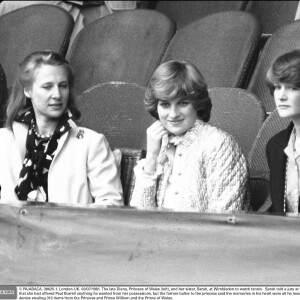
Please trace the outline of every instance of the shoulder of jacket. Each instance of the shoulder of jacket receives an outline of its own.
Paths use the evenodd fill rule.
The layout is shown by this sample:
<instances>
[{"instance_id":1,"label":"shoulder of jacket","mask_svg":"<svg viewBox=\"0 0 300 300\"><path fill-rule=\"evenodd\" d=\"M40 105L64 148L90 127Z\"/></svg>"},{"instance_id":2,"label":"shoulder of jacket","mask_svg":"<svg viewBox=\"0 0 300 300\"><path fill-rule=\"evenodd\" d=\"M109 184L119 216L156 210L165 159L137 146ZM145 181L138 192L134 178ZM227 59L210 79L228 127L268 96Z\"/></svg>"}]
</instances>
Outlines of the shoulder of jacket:
<instances>
[{"instance_id":1,"label":"shoulder of jacket","mask_svg":"<svg viewBox=\"0 0 300 300\"><path fill-rule=\"evenodd\" d=\"M13 131L9 128L5 127L1 128L0 129L0 134L3 134L10 133Z\"/></svg>"},{"instance_id":2,"label":"shoulder of jacket","mask_svg":"<svg viewBox=\"0 0 300 300\"><path fill-rule=\"evenodd\" d=\"M84 127L77 126L72 128L71 127L70 133L72 137L75 137L79 139L90 138L100 138L104 136L102 133L99 133L91 129Z\"/></svg>"},{"instance_id":3,"label":"shoulder of jacket","mask_svg":"<svg viewBox=\"0 0 300 300\"><path fill-rule=\"evenodd\" d=\"M213 142L218 143L223 142L234 143L236 142L232 135L216 126L207 123L203 123L205 124L203 128L206 135L209 140L213 143Z\"/></svg>"},{"instance_id":4,"label":"shoulder of jacket","mask_svg":"<svg viewBox=\"0 0 300 300\"><path fill-rule=\"evenodd\" d=\"M13 137L13 131L11 129L7 128L0 128L0 136L1 140L3 138L11 137L9 136Z\"/></svg>"},{"instance_id":5,"label":"shoulder of jacket","mask_svg":"<svg viewBox=\"0 0 300 300\"><path fill-rule=\"evenodd\" d=\"M279 146L277 145L281 144L286 144L286 142L289 138L290 132L289 133L288 128L285 129L280 131L274 135L269 139L267 143L267 147L271 147L273 145Z\"/></svg>"}]
</instances>

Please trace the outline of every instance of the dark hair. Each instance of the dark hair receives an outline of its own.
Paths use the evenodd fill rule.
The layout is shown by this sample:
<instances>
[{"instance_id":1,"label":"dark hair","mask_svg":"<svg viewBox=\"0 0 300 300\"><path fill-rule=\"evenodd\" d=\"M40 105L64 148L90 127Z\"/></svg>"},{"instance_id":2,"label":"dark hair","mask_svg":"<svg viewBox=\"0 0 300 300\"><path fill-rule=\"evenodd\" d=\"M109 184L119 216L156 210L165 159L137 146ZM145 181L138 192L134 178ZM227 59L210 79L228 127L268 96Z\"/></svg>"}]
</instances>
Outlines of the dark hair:
<instances>
[{"instance_id":1,"label":"dark hair","mask_svg":"<svg viewBox=\"0 0 300 300\"><path fill-rule=\"evenodd\" d=\"M200 71L191 63L172 60L161 64L156 69L150 79L149 84L146 90L144 101L146 109L151 115L157 119L159 119L157 111L158 100L182 99L188 98L191 102L197 112L198 118L205 122L209 122L212 105L207 88L207 85Z\"/></svg>"},{"instance_id":2,"label":"dark hair","mask_svg":"<svg viewBox=\"0 0 300 300\"><path fill-rule=\"evenodd\" d=\"M6 114L6 126L12 129L12 124L17 115L29 109L32 105L30 99L27 98L24 93L24 89L31 87L35 77L36 71L39 68L43 65L62 66L66 70L68 78L69 90L68 108L72 113L75 119L78 119L81 115L75 104L75 101L72 89L73 91L74 76L73 71L68 61L61 55L55 52L47 50L33 52L25 58L19 65L18 72L9 97L7 105Z\"/></svg>"},{"instance_id":3,"label":"dark hair","mask_svg":"<svg viewBox=\"0 0 300 300\"><path fill-rule=\"evenodd\" d=\"M273 95L274 91L274 84L279 82L292 84L294 86L300 88L300 50L293 50L282 55L278 57L272 62L271 66L267 72L266 79L267 85L272 95Z\"/></svg>"}]
</instances>

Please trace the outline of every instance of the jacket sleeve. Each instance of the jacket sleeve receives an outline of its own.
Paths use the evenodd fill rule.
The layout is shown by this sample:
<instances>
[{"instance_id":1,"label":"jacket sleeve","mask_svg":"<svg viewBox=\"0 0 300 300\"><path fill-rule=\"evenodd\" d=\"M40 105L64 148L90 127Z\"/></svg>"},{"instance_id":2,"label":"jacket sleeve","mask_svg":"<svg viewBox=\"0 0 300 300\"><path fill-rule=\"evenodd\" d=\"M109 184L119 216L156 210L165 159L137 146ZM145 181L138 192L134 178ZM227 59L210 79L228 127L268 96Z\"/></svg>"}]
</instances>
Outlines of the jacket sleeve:
<instances>
[{"instance_id":1,"label":"jacket sleeve","mask_svg":"<svg viewBox=\"0 0 300 300\"><path fill-rule=\"evenodd\" d=\"M248 198L249 178L246 160L239 146L236 142L230 135L224 133L214 140L218 142L213 144L209 151L205 160L206 170L207 193L208 197L208 210L212 212L237 211L249 209L250 199Z\"/></svg>"},{"instance_id":2,"label":"jacket sleeve","mask_svg":"<svg viewBox=\"0 0 300 300\"><path fill-rule=\"evenodd\" d=\"M135 176L136 176L135 180L135 184L130 205L139 208L147 208L156 207L156 201L157 179L160 172L156 172L152 175L145 173L143 169L145 163L145 159L143 159L138 162L136 167L134 168Z\"/></svg>"},{"instance_id":3,"label":"jacket sleeve","mask_svg":"<svg viewBox=\"0 0 300 300\"><path fill-rule=\"evenodd\" d=\"M111 150L107 140L103 134L98 134L93 137L91 144L89 148L87 164L87 172L89 187L91 194L95 200L95 204L106 205L115 205L120 206L124 204L123 199L123 194L121 182L116 163L114 156Z\"/></svg>"}]
</instances>

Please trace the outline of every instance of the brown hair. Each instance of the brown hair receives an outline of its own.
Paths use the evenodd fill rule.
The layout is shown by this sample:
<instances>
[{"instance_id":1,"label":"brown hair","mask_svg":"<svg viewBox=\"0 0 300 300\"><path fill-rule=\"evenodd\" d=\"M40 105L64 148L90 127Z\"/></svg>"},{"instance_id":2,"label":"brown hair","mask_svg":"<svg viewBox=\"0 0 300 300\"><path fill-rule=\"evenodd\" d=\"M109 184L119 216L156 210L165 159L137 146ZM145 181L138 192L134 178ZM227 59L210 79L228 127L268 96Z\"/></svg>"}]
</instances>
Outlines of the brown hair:
<instances>
[{"instance_id":1,"label":"brown hair","mask_svg":"<svg viewBox=\"0 0 300 300\"><path fill-rule=\"evenodd\" d=\"M273 95L274 91L274 84L279 82L284 83L288 83L293 85L298 88L300 88L300 50L293 50L282 55L278 57L272 62L271 66L267 72L266 79L267 85L272 95Z\"/></svg>"},{"instance_id":2,"label":"brown hair","mask_svg":"<svg viewBox=\"0 0 300 300\"><path fill-rule=\"evenodd\" d=\"M157 119L159 119L157 109L158 100L183 99L189 99L197 112L198 118L205 122L209 122L212 105L207 88L207 85L200 71L191 63L172 60L164 63L158 66L150 79L149 84L146 90L144 101L146 109L151 115Z\"/></svg>"}]
</instances>

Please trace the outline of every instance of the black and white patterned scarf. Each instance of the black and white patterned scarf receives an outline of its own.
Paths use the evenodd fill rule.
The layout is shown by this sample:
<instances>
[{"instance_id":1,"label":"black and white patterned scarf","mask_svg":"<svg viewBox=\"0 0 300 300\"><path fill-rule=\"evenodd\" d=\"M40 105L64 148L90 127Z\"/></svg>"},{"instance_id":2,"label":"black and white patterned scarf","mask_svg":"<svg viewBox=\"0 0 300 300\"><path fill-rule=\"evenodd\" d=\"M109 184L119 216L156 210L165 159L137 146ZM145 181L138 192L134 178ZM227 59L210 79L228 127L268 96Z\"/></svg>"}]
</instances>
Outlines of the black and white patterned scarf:
<instances>
[{"instance_id":1,"label":"black and white patterned scarf","mask_svg":"<svg viewBox=\"0 0 300 300\"><path fill-rule=\"evenodd\" d=\"M50 138L39 138L35 133L36 122L34 113L32 108L17 117L15 121L22 123L28 124L29 126L26 142L26 152L22 168L20 172L18 185L15 187L15 191L19 200L24 201L28 200L35 201L48 201L48 173L57 148L60 137L76 125L73 120L71 112L67 111L61 118L52 135Z\"/></svg>"}]
</instances>

